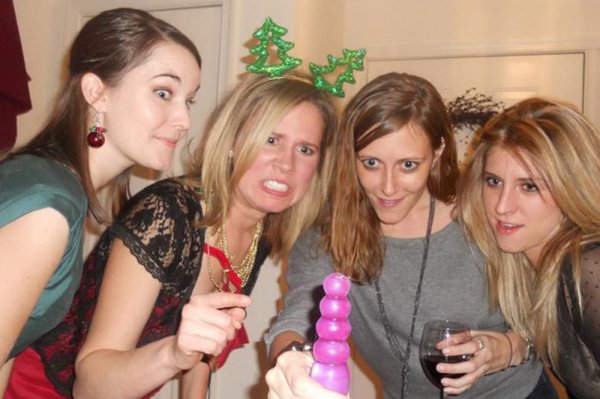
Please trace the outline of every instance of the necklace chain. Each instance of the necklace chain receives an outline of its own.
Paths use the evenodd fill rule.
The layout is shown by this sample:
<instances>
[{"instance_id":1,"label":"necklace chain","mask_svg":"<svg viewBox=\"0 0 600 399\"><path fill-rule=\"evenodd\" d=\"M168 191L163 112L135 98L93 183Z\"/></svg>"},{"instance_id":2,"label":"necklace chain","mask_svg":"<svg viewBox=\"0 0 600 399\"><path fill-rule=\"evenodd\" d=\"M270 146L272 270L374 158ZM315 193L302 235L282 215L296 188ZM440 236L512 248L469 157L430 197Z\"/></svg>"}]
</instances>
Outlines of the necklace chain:
<instances>
[{"instance_id":1,"label":"necklace chain","mask_svg":"<svg viewBox=\"0 0 600 399\"><path fill-rule=\"evenodd\" d=\"M241 287L245 286L250 276L255 262L259 241L262 234L262 221L259 221L256 225L252 240L244 257L241 262L237 265L234 263L234 259L229 248L224 224L217 230L216 235L215 245L222 250L229 263L230 268L237 274L241 282ZM210 280L217 290L221 292L223 291L222 286L218 284L212 273L210 250L210 244L207 250L207 267ZM230 270L231 269L223 269L224 275L225 277Z\"/></svg>"},{"instance_id":2,"label":"necklace chain","mask_svg":"<svg viewBox=\"0 0 600 399\"><path fill-rule=\"evenodd\" d=\"M225 224L223 223L217 233L218 239L217 241L219 246L223 251L229 262L231 267L236 273L242 282L241 287L245 286L251 273L256 257L259 239L262 233L262 222L260 221L256 224L253 237L250 245L244 257L240 263L236 265L234 262L234 258L230 251L226 233Z\"/></svg>"},{"instance_id":3,"label":"necklace chain","mask_svg":"<svg viewBox=\"0 0 600 399\"><path fill-rule=\"evenodd\" d=\"M408 391L408 362L410 357L412 340L413 340L421 293L425 269L426 269L431 233L435 211L435 199L431 195L430 202L428 222L420 270L419 280L416 291L410 330L408 339L405 350L403 351L396 335L393 331L386 312L382 294L378 279L374 281L379 310L381 315L386 336L393 355L403 363L401 376L402 378L402 389L401 398L406 398Z\"/></svg>"},{"instance_id":4,"label":"necklace chain","mask_svg":"<svg viewBox=\"0 0 600 399\"><path fill-rule=\"evenodd\" d=\"M223 292L223 290L222 286L217 283L213 275L211 265L210 245L206 245L207 255L207 267L209 278L213 285L219 292Z\"/></svg>"}]
</instances>

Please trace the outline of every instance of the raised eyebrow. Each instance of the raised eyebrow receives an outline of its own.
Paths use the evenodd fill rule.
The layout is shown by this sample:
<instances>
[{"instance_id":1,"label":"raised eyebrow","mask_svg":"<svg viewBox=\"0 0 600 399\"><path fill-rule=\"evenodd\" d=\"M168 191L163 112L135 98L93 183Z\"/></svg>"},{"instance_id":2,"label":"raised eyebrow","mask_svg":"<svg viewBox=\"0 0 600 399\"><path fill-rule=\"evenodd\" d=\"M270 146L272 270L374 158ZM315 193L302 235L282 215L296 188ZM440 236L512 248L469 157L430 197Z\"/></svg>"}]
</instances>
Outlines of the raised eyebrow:
<instances>
[{"instance_id":1,"label":"raised eyebrow","mask_svg":"<svg viewBox=\"0 0 600 399\"><path fill-rule=\"evenodd\" d=\"M367 155L363 155L357 154L357 158L361 160L372 159L379 160L378 158L373 156Z\"/></svg>"},{"instance_id":2,"label":"raised eyebrow","mask_svg":"<svg viewBox=\"0 0 600 399\"><path fill-rule=\"evenodd\" d=\"M545 181L541 178L533 178L527 177L529 178L520 178L517 180L521 183L532 183L539 186L545 184Z\"/></svg>"},{"instance_id":3,"label":"raised eyebrow","mask_svg":"<svg viewBox=\"0 0 600 399\"><path fill-rule=\"evenodd\" d=\"M424 158L410 157L408 157L406 158L401 159L397 162L403 163L408 161L413 162L422 162Z\"/></svg>"},{"instance_id":4,"label":"raised eyebrow","mask_svg":"<svg viewBox=\"0 0 600 399\"><path fill-rule=\"evenodd\" d=\"M502 179L495 174L495 173L487 171L488 170L484 170L483 175L486 177L493 177L498 179L500 180Z\"/></svg>"},{"instance_id":5,"label":"raised eyebrow","mask_svg":"<svg viewBox=\"0 0 600 399\"><path fill-rule=\"evenodd\" d=\"M170 78L176 80L177 82L181 82L181 78L177 75L170 73L163 73L155 75L151 78L154 79L164 77Z\"/></svg>"},{"instance_id":6,"label":"raised eyebrow","mask_svg":"<svg viewBox=\"0 0 600 399\"><path fill-rule=\"evenodd\" d=\"M308 147L311 147L317 150L320 149L320 145L306 141L304 141L299 143L300 145Z\"/></svg>"}]
</instances>

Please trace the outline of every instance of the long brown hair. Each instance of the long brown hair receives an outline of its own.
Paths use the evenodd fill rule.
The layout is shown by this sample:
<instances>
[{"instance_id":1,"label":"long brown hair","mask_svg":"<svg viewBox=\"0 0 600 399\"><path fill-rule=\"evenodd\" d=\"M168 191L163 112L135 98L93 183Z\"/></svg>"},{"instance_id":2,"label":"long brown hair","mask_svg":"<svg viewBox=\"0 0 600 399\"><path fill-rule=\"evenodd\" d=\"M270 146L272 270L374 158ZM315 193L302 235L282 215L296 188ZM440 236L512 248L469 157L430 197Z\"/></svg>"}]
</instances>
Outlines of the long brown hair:
<instances>
[{"instance_id":1,"label":"long brown hair","mask_svg":"<svg viewBox=\"0 0 600 399\"><path fill-rule=\"evenodd\" d=\"M90 176L86 135L90 112L90 108L83 95L81 88L81 77L88 72L98 76L107 87L116 87L125 74L145 61L155 47L162 42L172 42L180 45L187 49L201 67L201 59L197 49L190 39L173 26L141 10L126 8L119 8L102 12L87 22L76 37L70 51L69 61L68 78L44 127L29 143L11 155L31 154L56 160L67 166L78 175L88 198L90 213L100 222L108 219L96 195ZM127 170L117 180L116 190L124 197L128 195L129 174Z\"/></svg>"},{"instance_id":2,"label":"long brown hair","mask_svg":"<svg viewBox=\"0 0 600 399\"><path fill-rule=\"evenodd\" d=\"M429 139L434 150L445 144L445 149L434 166L428 179L427 186L432 196L447 203L454 202L458 172L456 148L450 121L443 100L432 84L423 78L407 74L387 73L366 84L352 99L343 112L336 140L337 158L332 186L330 215L322 226L322 233L325 246L332 254L336 269L357 281L364 282L379 276L383 266L384 250L382 245L380 221L361 187L356 170L357 153L378 138L394 132L411 123L421 127Z\"/></svg>"},{"instance_id":3,"label":"long brown hair","mask_svg":"<svg viewBox=\"0 0 600 399\"><path fill-rule=\"evenodd\" d=\"M302 72L290 72L278 78L252 74L246 75L213 112L204 135L190 166L187 183L201 187L208 205L203 224L207 226L218 226L223 223L232 200L231 196L242 177L255 160L259 151L282 118L294 107L304 102L312 104L318 109L323 120L324 129L318 169L305 196L296 204L280 213L267 215L264 225L272 256L285 256L299 235L313 224L324 206L331 176L334 133L337 128L337 111L329 95L315 87L309 76ZM228 155L233 148L237 149L235 159Z\"/></svg>"},{"instance_id":4,"label":"long brown hair","mask_svg":"<svg viewBox=\"0 0 600 399\"><path fill-rule=\"evenodd\" d=\"M561 265L566 258L571 259L578 300L581 301L581 250L587 244L600 240L600 204L597 199L600 185L600 134L586 118L571 105L558 101L541 98L531 98L514 105L492 119L477 134L474 144L475 150L459 181L458 210L468 234L480 248L486 257L490 303L491 307L499 304L510 326L524 337L535 337L537 353L544 359L555 363L558 355L557 294ZM557 230L543 248L536 269L523 253L511 254L500 251L486 216L482 196L485 162L492 148L501 148L509 152L525 166L525 156L531 160L533 168L540 174L564 217Z\"/></svg>"}]
</instances>

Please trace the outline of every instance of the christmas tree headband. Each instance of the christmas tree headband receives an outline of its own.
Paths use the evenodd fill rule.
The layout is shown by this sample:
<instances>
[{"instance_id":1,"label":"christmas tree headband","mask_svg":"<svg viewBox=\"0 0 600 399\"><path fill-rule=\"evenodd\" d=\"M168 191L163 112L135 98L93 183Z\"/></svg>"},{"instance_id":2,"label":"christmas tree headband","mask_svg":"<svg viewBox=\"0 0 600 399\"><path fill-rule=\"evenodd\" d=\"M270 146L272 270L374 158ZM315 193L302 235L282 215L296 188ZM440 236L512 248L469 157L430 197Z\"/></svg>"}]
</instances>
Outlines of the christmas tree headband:
<instances>
[{"instance_id":1,"label":"christmas tree headband","mask_svg":"<svg viewBox=\"0 0 600 399\"><path fill-rule=\"evenodd\" d=\"M281 39L289 30L274 23L268 16L262 26L252 34L261 42L249 50L252 55L258 56L257 60L246 67L246 71L268 75L274 78L278 78L288 71L298 66L303 62L299 59L286 54L294 47L294 43ZM366 49L351 50L342 49L343 57L338 57L327 55L328 65L324 66L309 63L309 69L313 77L314 85L319 89L338 97L344 97L345 94L342 87L344 83L356 83L353 72L357 70L361 72L364 68L363 61L366 54ZM281 63L270 65L266 64L269 57L269 48L271 42L277 47L277 55ZM345 70L338 76L333 84L326 80L322 75L333 73L339 66L345 66Z\"/></svg>"}]
</instances>

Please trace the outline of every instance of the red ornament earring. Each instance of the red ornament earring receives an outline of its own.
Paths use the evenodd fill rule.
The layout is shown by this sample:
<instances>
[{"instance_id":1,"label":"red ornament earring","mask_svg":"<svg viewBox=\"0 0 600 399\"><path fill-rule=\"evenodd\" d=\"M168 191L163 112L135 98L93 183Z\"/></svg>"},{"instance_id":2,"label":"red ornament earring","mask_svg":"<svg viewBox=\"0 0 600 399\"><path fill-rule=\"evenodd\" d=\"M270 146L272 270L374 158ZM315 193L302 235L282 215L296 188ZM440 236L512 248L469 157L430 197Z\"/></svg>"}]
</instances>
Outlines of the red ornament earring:
<instances>
[{"instance_id":1,"label":"red ornament earring","mask_svg":"<svg viewBox=\"0 0 600 399\"><path fill-rule=\"evenodd\" d=\"M101 125L99 121L98 114L96 114L96 120L93 126L89 130L87 137L87 142L90 147L97 148L101 147L104 144L105 140L104 134L106 133L106 129Z\"/></svg>"}]
</instances>

